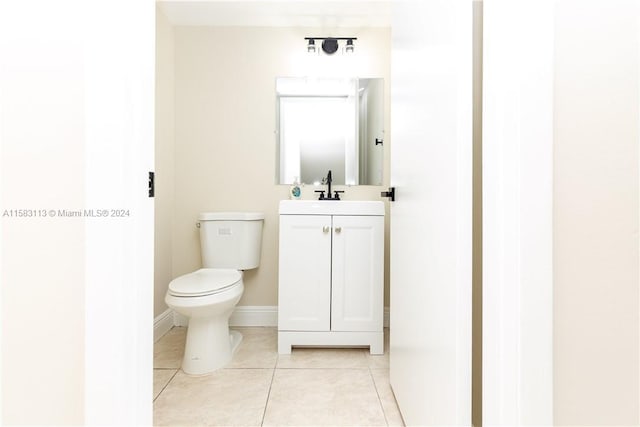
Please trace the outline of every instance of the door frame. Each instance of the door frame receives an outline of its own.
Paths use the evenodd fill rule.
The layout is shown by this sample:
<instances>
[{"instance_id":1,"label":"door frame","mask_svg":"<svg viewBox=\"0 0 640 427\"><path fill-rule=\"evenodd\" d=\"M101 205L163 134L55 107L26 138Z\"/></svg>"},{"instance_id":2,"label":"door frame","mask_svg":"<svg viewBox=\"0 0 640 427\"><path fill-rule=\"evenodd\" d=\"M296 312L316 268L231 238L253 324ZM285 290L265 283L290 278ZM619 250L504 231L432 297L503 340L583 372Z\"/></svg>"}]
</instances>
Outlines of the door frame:
<instances>
[{"instance_id":1,"label":"door frame","mask_svg":"<svg viewBox=\"0 0 640 427\"><path fill-rule=\"evenodd\" d=\"M84 420L86 425L152 425L153 343L153 315L154 199L147 196L148 171L154 171L155 56L155 2L151 0L138 1L116 0L102 3L88 2L82 5L82 17L85 21L84 42L85 92L84 100L85 126L85 201L87 209L119 210L121 214L115 217L88 219L85 225L85 295ZM113 32L115 22L118 30Z\"/></svg>"},{"instance_id":2,"label":"door frame","mask_svg":"<svg viewBox=\"0 0 640 427\"><path fill-rule=\"evenodd\" d=\"M551 0L526 3L507 0L488 0L484 2L483 91L483 394L483 425L553 425L553 152L554 6Z\"/></svg>"},{"instance_id":3,"label":"door frame","mask_svg":"<svg viewBox=\"0 0 640 427\"><path fill-rule=\"evenodd\" d=\"M553 58L553 3L545 0L531 4L506 0L484 0L483 151L483 255L483 421L486 425L501 424L553 424L552 272ZM101 316L98 323L86 322L87 349L97 339L95 333L108 324L114 331L135 334L134 346L121 360L109 360L94 352L87 352L85 403L88 423L107 422L98 415L108 413L110 400L95 407L90 406L100 397L121 390L111 382L104 384L98 381L106 372L105 366L111 366L133 376L121 380L120 385L131 391L118 399L128 410L120 414L119 421L135 419L139 424L150 424L151 418L150 376L153 362L148 356L152 350L151 307L152 281L142 285L131 308L117 315ZM96 309L102 313L105 302L96 295L86 296L86 312ZM155 25L155 8L145 1L147 9L139 15L147 26L149 17ZM87 238L87 252L93 247L98 252L103 240ZM118 281L112 295L128 293L125 281ZM86 187L88 192L99 187L96 181ZM126 245L137 250L135 241ZM145 244L153 243L152 234ZM526 106L522 99L532 100ZM95 29L96 34L105 29Z\"/></svg>"}]
</instances>

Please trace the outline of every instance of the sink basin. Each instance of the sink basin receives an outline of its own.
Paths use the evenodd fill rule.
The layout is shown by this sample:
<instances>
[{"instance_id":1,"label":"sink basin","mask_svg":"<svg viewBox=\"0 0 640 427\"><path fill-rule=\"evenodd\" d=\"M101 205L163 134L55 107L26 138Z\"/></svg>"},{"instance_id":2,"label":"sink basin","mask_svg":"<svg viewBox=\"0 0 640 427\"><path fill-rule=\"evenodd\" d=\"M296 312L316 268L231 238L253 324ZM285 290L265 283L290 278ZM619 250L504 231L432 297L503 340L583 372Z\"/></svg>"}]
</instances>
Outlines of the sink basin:
<instances>
[{"instance_id":1,"label":"sink basin","mask_svg":"<svg viewBox=\"0 0 640 427\"><path fill-rule=\"evenodd\" d=\"M377 216L383 216L385 213L384 203L381 201L343 201L295 200L281 200L279 207L279 214L286 215L354 215Z\"/></svg>"}]
</instances>

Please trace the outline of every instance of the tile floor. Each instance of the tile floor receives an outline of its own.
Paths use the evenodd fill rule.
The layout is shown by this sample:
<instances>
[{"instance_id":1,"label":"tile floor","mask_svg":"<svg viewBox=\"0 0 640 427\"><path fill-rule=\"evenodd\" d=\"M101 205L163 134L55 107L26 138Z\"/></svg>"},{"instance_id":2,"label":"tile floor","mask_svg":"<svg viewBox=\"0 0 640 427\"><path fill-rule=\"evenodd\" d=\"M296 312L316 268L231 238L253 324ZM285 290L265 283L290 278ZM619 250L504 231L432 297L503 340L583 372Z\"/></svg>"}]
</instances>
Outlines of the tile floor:
<instances>
[{"instance_id":1,"label":"tile floor","mask_svg":"<svg viewBox=\"0 0 640 427\"><path fill-rule=\"evenodd\" d=\"M221 426L404 426L389 384L388 333L385 334L385 355L372 356L367 349L294 349L291 355L277 355L277 332L275 328L237 328L245 337L231 365L210 375L197 377L187 376L179 369L186 335L186 328L175 327L157 342L154 349L154 425L194 426L198 425Z\"/></svg>"}]
</instances>

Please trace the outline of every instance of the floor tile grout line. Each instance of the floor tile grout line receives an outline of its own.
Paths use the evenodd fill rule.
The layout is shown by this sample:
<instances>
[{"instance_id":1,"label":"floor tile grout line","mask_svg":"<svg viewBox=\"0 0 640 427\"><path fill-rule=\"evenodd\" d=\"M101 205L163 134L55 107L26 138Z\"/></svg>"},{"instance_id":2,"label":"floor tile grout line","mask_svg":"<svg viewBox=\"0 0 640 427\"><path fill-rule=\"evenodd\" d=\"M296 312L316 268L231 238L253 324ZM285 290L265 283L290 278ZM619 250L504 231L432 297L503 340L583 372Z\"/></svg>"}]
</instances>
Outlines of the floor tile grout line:
<instances>
[{"instance_id":1,"label":"floor tile grout line","mask_svg":"<svg viewBox=\"0 0 640 427\"><path fill-rule=\"evenodd\" d=\"M381 409L385 420L386 425L389 426L389 422L383 403L382 405L382 400L380 396L376 382L371 369L370 366L368 370L370 375L370 376L374 386L379 403Z\"/></svg>"},{"instance_id":2,"label":"floor tile grout line","mask_svg":"<svg viewBox=\"0 0 640 427\"><path fill-rule=\"evenodd\" d=\"M164 391L171 382L175 377L180 369L176 369L174 373L169 380L163 387L155 398L153 399L152 403L156 401Z\"/></svg>"},{"instance_id":3,"label":"floor tile grout line","mask_svg":"<svg viewBox=\"0 0 640 427\"><path fill-rule=\"evenodd\" d=\"M276 369L276 367L273 368L272 376L269 387L266 400L265 402L265 406L262 417L260 425L261 427L262 425L263 427L267 409L269 403L270 395L275 375Z\"/></svg>"},{"instance_id":4,"label":"floor tile grout line","mask_svg":"<svg viewBox=\"0 0 640 427\"><path fill-rule=\"evenodd\" d=\"M236 371L241 370L239 371L246 370L254 370L263 369L261 370L270 369L276 369L269 366L257 367L258 366L249 367L235 366L232 368L220 368L220 370L224 369L226 371Z\"/></svg>"},{"instance_id":5,"label":"floor tile grout line","mask_svg":"<svg viewBox=\"0 0 640 427\"><path fill-rule=\"evenodd\" d=\"M323 369L338 370L360 370L364 371L370 369L367 367L345 367L325 366L315 367L303 366L298 367L281 367L275 368L281 370L319 370Z\"/></svg>"},{"instance_id":6,"label":"floor tile grout line","mask_svg":"<svg viewBox=\"0 0 640 427\"><path fill-rule=\"evenodd\" d=\"M403 417L401 412L400 411L398 403L392 388L390 387L392 398L393 396L394 403L398 413L402 421L402 425L405 426L406 426L406 424Z\"/></svg>"}]
</instances>

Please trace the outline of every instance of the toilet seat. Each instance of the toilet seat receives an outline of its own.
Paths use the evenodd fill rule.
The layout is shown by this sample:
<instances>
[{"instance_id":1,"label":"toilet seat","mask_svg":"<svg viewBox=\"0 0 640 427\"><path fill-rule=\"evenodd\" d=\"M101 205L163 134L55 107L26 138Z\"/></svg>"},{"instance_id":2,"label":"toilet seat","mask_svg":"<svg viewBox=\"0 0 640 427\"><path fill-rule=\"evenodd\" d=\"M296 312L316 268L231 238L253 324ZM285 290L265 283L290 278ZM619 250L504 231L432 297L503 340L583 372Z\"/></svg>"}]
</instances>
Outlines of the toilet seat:
<instances>
[{"instance_id":1,"label":"toilet seat","mask_svg":"<svg viewBox=\"0 0 640 427\"><path fill-rule=\"evenodd\" d=\"M168 294L178 297L198 297L207 296L223 292L241 283L241 274L238 270L228 269L203 268L193 272L179 277L171 281L169 285Z\"/></svg>"}]
</instances>

